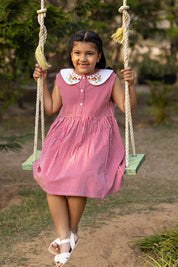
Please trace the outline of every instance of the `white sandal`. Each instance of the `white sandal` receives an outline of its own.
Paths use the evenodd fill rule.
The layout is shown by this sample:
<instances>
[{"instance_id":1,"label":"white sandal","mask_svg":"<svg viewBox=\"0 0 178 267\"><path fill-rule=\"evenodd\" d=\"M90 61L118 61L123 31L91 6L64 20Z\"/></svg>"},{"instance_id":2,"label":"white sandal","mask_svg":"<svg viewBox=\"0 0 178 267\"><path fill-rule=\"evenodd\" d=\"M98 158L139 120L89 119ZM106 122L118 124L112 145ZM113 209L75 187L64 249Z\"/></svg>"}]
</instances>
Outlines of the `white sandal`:
<instances>
[{"instance_id":1,"label":"white sandal","mask_svg":"<svg viewBox=\"0 0 178 267\"><path fill-rule=\"evenodd\" d=\"M61 267L65 265L63 264L66 264L70 258L72 253L73 247L74 249L73 245L73 241L71 241L71 237L70 239L65 239L60 241L60 246L61 244L70 243L70 252L66 252L58 254L54 257L54 260L56 264L57 267L59 263L62 263Z\"/></svg>"},{"instance_id":2,"label":"white sandal","mask_svg":"<svg viewBox=\"0 0 178 267\"><path fill-rule=\"evenodd\" d=\"M78 244L79 242L79 240L75 243L74 235L71 231L71 234L70 239L61 240L60 243L61 244L70 243L70 252L61 253L56 255L54 259L54 260L56 264L56 266L60 263L62 263L61 267L65 265L63 264L66 264L70 258L72 254L72 253Z\"/></svg>"},{"instance_id":3,"label":"white sandal","mask_svg":"<svg viewBox=\"0 0 178 267\"><path fill-rule=\"evenodd\" d=\"M48 250L51 254L55 255L59 254L59 251L55 250L58 249L54 247L55 242L58 246L59 248L60 244L60 238L58 238L52 242L51 243L48 249Z\"/></svg>"},{"instance_id":4,"label":"white sandal","mask_svg":"<svg viewBox=\"0 0 178 267\"><path fill-rule=\"evenodd\" d=\"M72 231L71 233L71 237L70 235L71 242L72 246L71 244L72 252L71 253L75 250L79 243L79 236L78 239L75 243L75 235Z\"/></svg>"},{"instance_id":5,"label":"white sandal","mask_svg":"<svg viewBox=\"0 0 178 267\"><path fill-rule=\"evenodd\" d=\"M59 254L59 250L58 252L54 246L54 244L57 244L58 246L59 247L61 243L60 242L60 238L58 238L52 242L51 243L48 248L48 250L51 254L55 255ZM72 243L73 248L74 246L73 250L76 248L79 242L79 237L78 239L76 243L75 244L74 237L74 233L71 232L71 238L70 236Z\"/></svg>"}]
</instances>

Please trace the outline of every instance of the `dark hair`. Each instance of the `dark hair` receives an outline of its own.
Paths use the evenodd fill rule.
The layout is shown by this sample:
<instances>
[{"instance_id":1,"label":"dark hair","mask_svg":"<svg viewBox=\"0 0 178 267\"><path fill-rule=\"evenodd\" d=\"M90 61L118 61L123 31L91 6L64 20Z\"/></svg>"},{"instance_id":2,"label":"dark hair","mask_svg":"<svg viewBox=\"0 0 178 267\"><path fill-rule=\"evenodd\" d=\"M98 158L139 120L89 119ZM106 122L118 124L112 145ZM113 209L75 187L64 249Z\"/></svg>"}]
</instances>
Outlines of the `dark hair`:
<instances>
[{"instance_id":1,"label":"dark hair","mask_svg":"<svg viewBox=\"0 0 178 267\"><path fill-rule=\"evenodd\" d=\"M106 65L106 62L102 47L103 47L102 41L98 34L92 31L82 30L74 34L69 41L69 63L71 67L74 67L71 58L71 53L73 49L74 43L75 41L86 42L91 42L95 44L97 48L99 54L101 51L101 58L99 62L97 63L96 64L95 68L105 69Z\"/></svg>"}]
</instances>

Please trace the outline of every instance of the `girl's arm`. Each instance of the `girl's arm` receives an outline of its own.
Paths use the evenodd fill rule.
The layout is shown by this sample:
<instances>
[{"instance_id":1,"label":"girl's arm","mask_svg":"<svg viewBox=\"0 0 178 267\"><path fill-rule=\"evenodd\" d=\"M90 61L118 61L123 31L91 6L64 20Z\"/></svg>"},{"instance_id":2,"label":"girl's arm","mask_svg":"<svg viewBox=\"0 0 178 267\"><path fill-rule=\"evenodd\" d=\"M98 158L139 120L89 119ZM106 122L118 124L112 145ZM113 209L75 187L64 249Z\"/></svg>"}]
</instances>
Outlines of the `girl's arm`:
<instances>
[{"instance_id":1,"label":"girl's arm","mask_svg":"<svg viewBox=\"0 0 178 267\"><path fill-rule=\"evenodd\" d=\"M49 116L53 115L59 110L62 105L62 99L58 89L56 83L55 84L51 95L48 89L47 83L46 80L47 75L47 71L42 70L38 64L36 64L36 67L33 76L36 81L37 81L37 79L43 76L44 80L43 88L44 102L44 107L46 112Z\"/></svg>"},{"instance_id":2,"label":"girl's arm","mask_svg":"<svg viewBox=\"0 0 178 267\"><path fill-rule=\"evenodd\" d=\"M137 103L136 93L134 83L134 78L133 71L129 68L127 68L121 71L125 82L126 81L127 81L129 85L129 90L130 100L131 112L133 113L135 111ZM125 90L124 90L120 81L118 77L116 77L112 91L112 98L116 104L123 113L125 113Z\"/></svg>"}]
</instances>

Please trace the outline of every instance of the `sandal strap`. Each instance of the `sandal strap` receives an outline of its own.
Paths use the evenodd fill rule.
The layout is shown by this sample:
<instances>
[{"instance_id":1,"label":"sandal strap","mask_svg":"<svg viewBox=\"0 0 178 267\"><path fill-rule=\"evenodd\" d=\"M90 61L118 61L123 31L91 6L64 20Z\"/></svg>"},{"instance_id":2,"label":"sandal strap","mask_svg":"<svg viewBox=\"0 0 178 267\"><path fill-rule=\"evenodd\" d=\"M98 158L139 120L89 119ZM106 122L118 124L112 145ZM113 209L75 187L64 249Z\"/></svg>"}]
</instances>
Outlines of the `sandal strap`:
<instances>
[{"instance_id":1,"label":"sandal strap","mask_svg":"<svg viewBox=\"0 0 178 267\"><path fill-rule=\"evenodd\" d=\"M59 254L58 253L55 247L54 248L54 244L58 244L56 245L60 246L60 238L55 239L53 242L52 241L48 248L48 250L51 254L55 255Z\"/></svg>"},{"instance_id":2,"label":"sandal strap","mask_svg":"<svg viewBox=\"0 0 178 267\"><path fill-rule=\"evenodd\" d=\"M65 240L60 240L60 245L63 244L72 242L71 241L71 239L63 239Z\"/></svg>"},{"instance_id":3,"label":"sandal strap","mask_svg":"<svg viewBox=\"0 0 178 267\"><path fill-rule=\"evenodd\" d=\"M67 252L65 253L57 254L54 259L54 261L57 263L55 264L60 263L65 264L69 259L71 255L71 253Z\"/></svg>"},{"instance_id":4,"label":"sandal strap","mask_svg":"<svg viewBox=\"0 0 178 267\"><path fill-rule=\"evenodd\" d=\"M74 249L76 244L75 245L74 233L71 232L70 241L71 249L73 250Z\"/></svg>"},{"instance_id":5,"label":"sandal strap","mask_svg":"<svg viewBox=\"0 0 178 267\"><path fill-rule=\"evenodd\" d=\"M56 244L60 246L60 241L61 243L60 238L58 238L52 242L52 245L56 243Z\"/></svg>"}]
</instances>

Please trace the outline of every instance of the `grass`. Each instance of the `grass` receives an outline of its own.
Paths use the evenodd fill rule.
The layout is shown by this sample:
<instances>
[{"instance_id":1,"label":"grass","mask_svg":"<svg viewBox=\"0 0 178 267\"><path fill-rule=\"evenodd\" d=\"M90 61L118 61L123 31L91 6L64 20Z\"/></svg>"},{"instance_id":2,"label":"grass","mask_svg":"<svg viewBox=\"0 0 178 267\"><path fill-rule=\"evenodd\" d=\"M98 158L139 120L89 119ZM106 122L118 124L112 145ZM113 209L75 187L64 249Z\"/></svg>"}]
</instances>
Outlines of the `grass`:
<instances>
[{"instance_id":1,"label":"grass","mask_svg":"<svg viewBox=\"0 0 178 267\"><path fill-rule=\"evenodd\" d=\"M142 237L136 237L136 241L133 241L134 247L139 247L142 251L146 253L144 260L145 262L151 264L148 266L161 267L171 267L176 266L177 263L178 265L178 222L173 228L165 231L161 233L153 233L155 234L148 237L140 236Z\"/></svg>"},{"instance_id":2,"label":"grass","mask_svg":"<svg viewBox=\"0 0 178 267\"><path fill-rule=\"evenodd\" d=\"M157 181L153 184L142 180L138 180L134 179L128 181L129 185L125 184L120 192L109 196L103 200L89 199L88 204L86 210L84 214L83 225L87 226L88 222L92 227L96 224L96 220L100 222L103 221L107 221L108 219L117 215L123 216L123 215L135 213L139 213L156 209L156 206L162 203L173 203L177 201L177 190L175 186L175 181L171 181L160 184ZM131 179L130 177L126 179Z\"/></svg>"},{"instance_id":3,"label":"grass","mask_svg":"<svg viewBox=\"0 0 178 267\"><path fill-rule=\"evenodd\" d=\"M120 216L137 212L143 212L155 209L159 203L171 203L176 202L177 195L176 190L175 181L161 184L155 183L151 187L151 184L146 186L144 181L137 180L129 180L129 187L126 183L120 192L112 195L103 200L93 199L88 199L88 203L81 222L81 228L92 227L99 227L101 223L105 222L119 214ZM43 230L53 229L54 228L47 204L45 193L40 189L35 190L27 189L22 189L19 193L24 197L20 205L12 205L11 207L0 212L0 238L1 250L18 242L26 240L31 240Z\"/></svg>"},{"instance_id":4,"label":"grass","mask_svg":"<svg viewBox=\"0 0 178 267\"><path fill-rule=\"evenodd\" d=\"M20 240L31 239L37 235L43 228L47 229L48 224L52 224L50 215L48 211L45 194L41 191L29 191L29 196L23 199L21 205L13 205L8 209L0 213L1 228L0 233L0 241L3 246L8 245L10 239L12 244Z\"/></svg>"}]
</instances>

